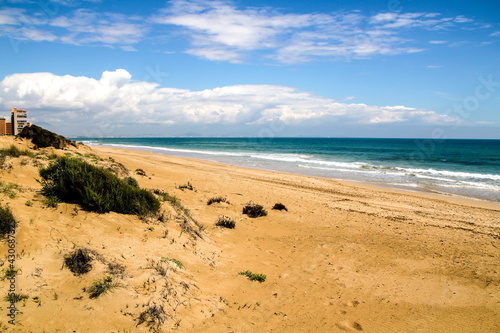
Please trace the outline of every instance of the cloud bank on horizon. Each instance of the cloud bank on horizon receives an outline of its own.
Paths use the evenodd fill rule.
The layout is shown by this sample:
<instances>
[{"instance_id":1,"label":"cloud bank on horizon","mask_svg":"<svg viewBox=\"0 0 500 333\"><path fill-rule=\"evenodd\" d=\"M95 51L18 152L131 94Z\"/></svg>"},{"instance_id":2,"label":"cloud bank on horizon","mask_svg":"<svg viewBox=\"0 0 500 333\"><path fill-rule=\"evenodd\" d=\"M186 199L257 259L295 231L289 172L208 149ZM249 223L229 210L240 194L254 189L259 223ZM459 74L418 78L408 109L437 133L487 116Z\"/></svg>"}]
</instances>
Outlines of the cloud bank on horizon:
<instances>
[{"instance_id":1,"label":"cloud bank on horizon","mask_svg":"<svg viewBox=\"0 0 500 333\"><path fill-rule=\"evenodd\" d=\"M23 53L25 64L15 64L16 71L9 72L4 62L4 76L0 83L0 109L27 108L33 120L68 135L78 136L95 135L181 135L192 132L201 135L255 135L260 130L278 126L290 130L274 131L276 135L329 136L335 133L332 129L345 129L341 136L429 136L429 130L440 126L457 128L475 126L480 136L482 127L490 129L498 126L500 120L493 106L498 100L500 72L493 62L476 60L483 49L495 54L500 36L500 24L462 13L447 14L434 10L405 11L401 8L368 10L368 4L360 3L361 9L309 10L300 9L292 0L286 9L272 2L253 6L227 0L173 0L154 7L125 3L118 9L102 1L54 0L35 1L7 0L0 9L0 42L10 46L15 60L26 45L33 50L46 50L44 59ZM150 80L132 70L139 61L135 53L146 59L158 59L158 54L175 58L170 69L182 76L182 66L199 68L201 79L204 69L217 64L221 78L204 79L205 87L175 88L176 84ZM474 110L460 110L477 89L477 82L468 82L467 91L461 88L456 78L463 65L457 59L467 55L465 71L490 84L479 88L488 93L488 99L472 100ZM321 74L317 67L340 73L335 79L345 81L342 90L325 93L329 78L318 76L302 79L302 75L314 70ZM68 57L59 56L56 47L71 53L82 65L78 75L62 74L58 62L67 61ZM101 66L97 75L92 62L113 63L108 50L122 51L123 59L118 66ZM386 64L405 56L411 65L398 59L393 70ZM252 83L244 83L247 73L257 76ZM394 134L386 132L393 126L400 126L400 131ZM54 61L44 47L54 47ZM411 128L426 128L425 132L407 132ZM107 124L112 124L114 130L100 130ZM378 96L379 86L389 93ZM87 56L72 50L86 50ZM276 79L276 72L283 74L283 79Z\"/></svg>"},{"instance_id":2,"label":"cloud bank on horizon","mask_svg":"<svg viewBox=\"0 0 500 333\"><path fill-rule=\"evenodd\" d=\"M163 88L154 83L132 80L130 74L122 68L112 72L108 71L104 72L99 80L87 77L59 76L49 73L14 74L6 77L0 84L0 101L2 105L23 105L31 111L40 110L34 120L53 122L71 123L78 119L86 119L90 122L133 122L137 124L163 124L168 126L196 124L247 125L264 125L275 122L288 126L292 126L318 120L323 123L380 124L407 122L435 125L447 125L458 122L455 118L432 111L399 106L373 106L362 104L348 104L285 86L271 85L237 85L197 91L183 89Z\"/></svg>"}]
</instances>

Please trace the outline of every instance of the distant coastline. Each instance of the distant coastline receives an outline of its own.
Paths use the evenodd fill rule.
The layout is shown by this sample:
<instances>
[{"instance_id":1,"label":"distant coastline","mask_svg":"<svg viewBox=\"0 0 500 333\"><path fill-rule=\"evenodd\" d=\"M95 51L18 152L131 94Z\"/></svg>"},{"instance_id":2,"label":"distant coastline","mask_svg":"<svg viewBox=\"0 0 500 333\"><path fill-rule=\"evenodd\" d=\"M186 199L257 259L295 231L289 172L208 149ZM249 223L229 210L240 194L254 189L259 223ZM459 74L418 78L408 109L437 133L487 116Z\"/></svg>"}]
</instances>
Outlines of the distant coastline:
<instances>
[{"instance_id":1,"label":"distant coastline","mask_svg":"<svg viewBox=\"0 0 500 333\"><path fill-rule=\"evenodd\" d=\"M78 140L90 145L146 150L161 154L194 158L259 169L284 172L379 185L386 187L431 192L500 202L500 140L476 140L452 139L438 141L427 139L375 139L353 138L185 138L79 138Z\"/></svg>"}]
</instances>

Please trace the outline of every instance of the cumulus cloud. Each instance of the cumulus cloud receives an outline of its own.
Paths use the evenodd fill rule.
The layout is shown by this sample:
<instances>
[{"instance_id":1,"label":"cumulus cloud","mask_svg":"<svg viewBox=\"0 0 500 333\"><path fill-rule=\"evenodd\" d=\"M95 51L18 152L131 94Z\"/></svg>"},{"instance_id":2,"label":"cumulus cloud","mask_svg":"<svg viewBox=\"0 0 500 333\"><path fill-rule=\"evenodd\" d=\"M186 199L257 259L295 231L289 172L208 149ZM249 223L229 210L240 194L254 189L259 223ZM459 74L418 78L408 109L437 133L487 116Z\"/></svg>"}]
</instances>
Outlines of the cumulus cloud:
<instances>
[{"instance_id":1,"label":"cumulus cloud","mask_svg":"<svg viewBox=\"0 0 500 333\"><path fill-rule=\"evenodd\" d=\"M60 76L50 73L35 73L13 74L6 77L0 82L0 107L7 109L11 107L20 107L28 109L36 120L56 124L57 122L87 126L91 126L101 122L110 122L116 125L133 126L140 124L191 125L196 124L234 126L264 125L277 121L292 126L318 121L323 123L347 122L357 124L385 124L396 123L445 124L453 122L453 118L428 110L417 109L404 106L373 106L360 103L347 103L301 91L291 87L275 85L236 85L198 91L160 87L158 84L133 80L130 74L124 68L113 71L105 71L99 79L82 76L78 77L68 75Z\"/></svg>"}]
</instances>

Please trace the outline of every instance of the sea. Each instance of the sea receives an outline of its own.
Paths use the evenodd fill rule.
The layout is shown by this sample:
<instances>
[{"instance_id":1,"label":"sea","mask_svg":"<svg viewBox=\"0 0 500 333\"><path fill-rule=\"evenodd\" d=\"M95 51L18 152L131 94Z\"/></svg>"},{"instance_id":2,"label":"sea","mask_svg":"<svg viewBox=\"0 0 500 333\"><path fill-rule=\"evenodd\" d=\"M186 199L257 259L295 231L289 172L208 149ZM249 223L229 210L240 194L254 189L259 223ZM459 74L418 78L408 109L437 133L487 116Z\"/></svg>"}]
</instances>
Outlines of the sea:
<instances>
[{"instance_id":1,"label":"sea","mask_svg":"<svg viewBox=\"0 0 500 333\"><path fill-rule=\"evenodd\" d=\"M206 160L246 167L364 183L417 191L422 191L500 202L500 140L424 139L378 139L356 138L181 138L76 138L87 145L146 150L155 153Z\"/></svg>"}]
</instances>

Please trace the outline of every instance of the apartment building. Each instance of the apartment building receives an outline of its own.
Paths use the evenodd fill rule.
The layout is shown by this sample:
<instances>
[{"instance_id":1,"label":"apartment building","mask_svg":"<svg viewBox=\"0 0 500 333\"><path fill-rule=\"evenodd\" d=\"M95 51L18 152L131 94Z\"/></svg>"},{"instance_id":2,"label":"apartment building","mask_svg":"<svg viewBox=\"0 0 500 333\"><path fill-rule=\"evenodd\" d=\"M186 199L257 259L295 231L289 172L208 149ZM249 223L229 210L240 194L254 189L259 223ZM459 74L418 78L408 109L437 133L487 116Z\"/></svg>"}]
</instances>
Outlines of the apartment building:
<instances>
[{"instance_id":1,"label":"apartment building","mask_svg":"<svg viewBox=\"0 0 500 333\"><path fill-rule=\"evenodd\" d=\"M11 121L8 123L5 117L0 117L0 135L16 135L20 133L25 126L29 126L32 124L27 121L27 111L22 109L11 108Z\"/></svg>"}]
</instances>

